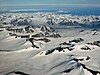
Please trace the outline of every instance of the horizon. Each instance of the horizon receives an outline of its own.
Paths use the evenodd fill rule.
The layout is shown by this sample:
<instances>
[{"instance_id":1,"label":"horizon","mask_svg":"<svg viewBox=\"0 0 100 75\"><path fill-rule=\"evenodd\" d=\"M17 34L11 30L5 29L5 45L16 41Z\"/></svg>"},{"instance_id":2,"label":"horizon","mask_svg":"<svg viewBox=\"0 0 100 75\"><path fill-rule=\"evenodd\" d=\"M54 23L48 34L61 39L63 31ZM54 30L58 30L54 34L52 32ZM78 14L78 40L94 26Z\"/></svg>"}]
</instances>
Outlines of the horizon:
<instances>
[{"instance_id":1,"label":"horizon","mask_svg":"<svg viewBox=\"0 0 100 75\"><path fill-rule=\"evenodd\" d=\"M0 5L6 6L11 5L19 5L17 6L22 5L53 5L51 4L56 5L66 5L66 4L70 5L71 4L72 5L77 4L75 5L81 4L94 5L99 5L100 3L100 1L98 0L41 0L43 1L39 0L0 0Z\"/></svg>"},{"instance_id":2,"label":"horizon","mask_svg":"<svg viewBox=\"0 0 100 75\"><path fill-rule=\"evenodd\" d=\"M73 6L78 7L100 7L100 1L98 0L41 0L43 1L39 0L0 0L0 9L4 9L4 7L17 7L15 8L20 7L18 8L23 7L35 6L40 7L40 6L43 7L45 10L46 7L44 6L53 7L58 7L56 6L60 7L64 6L69 7L75 7Z\"/></svg>"},{"instance_id":3,"label":"horizon","mask_svg":"<svg viewBox=\"0 0 100 75\"><path fill-rule=\"evenodd\" d=\"M61 10L66 11L71 14L75 14L90 15L100 15L99 12L100 14L99 8L100 10L100 4L99 6L100 1L96 0L95 1L93 0L65 0L67 1L63 0L58 0L60 1L56 0L42 0L44 1L38 0L0 0L0 13L1 13L8 11L8 13L11 9L11 11L14 10L19 10L23 11L23 10L29 13L30 12L42 12L40 11L45 12L46 12L49 10L51 12L55 12L55 10L57 11ZM34 11L31 10L35 9L34 10ZM43 10L48 10L46 11Z\"/></svg>"},{"instance_id":4,"label":"horizon","mask_svg":"<svg viewBox=\"0 0 100 75\"><path fill-rule=\"evenodd\" d=\"M93 6L85 4L86 5L81 5L81 8L79 3L79 5L73 4L75 5L69 5L71 4L67 5L28 5L22 6L24 5L19 6L21 5L17 6L16 5L12 6L11 5L9 6L0 6L0 10L11 10L15 9L13 10L17 9L15 10L22 9L45 9L56 10L60 10L73 9L71 10L75 9L86 8L86 9L93 8L93 9L96 8L100 8L100 6L96 5L98 6Z\"/></svg>"}]
</instances>

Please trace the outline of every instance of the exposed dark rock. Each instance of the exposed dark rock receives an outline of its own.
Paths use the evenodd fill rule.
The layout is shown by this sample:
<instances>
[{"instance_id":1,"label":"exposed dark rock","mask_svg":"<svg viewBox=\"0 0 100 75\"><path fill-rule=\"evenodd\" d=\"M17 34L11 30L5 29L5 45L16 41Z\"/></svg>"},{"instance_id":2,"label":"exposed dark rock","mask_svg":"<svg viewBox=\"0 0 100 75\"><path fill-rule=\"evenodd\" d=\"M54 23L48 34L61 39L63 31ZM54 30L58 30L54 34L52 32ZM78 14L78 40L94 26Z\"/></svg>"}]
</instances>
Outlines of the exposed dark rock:
<instances>
[{"instance_id":1,"label":"exposed dark rock","mask_svg":"<svg viewBox=\"0 0 100 75\"><path fill-rule=\"evenodd\" d=\"M4 22L1 24L6 25L9 23Z\"/></svg>"},{"instance_id":2,"label":"exposed dark rock","mask_svg":"<svg viewBox=\"0 0 100 75\"><path fill-rule=\"evenodd\" d=\"M45 55L47 55L52 53L56 50L53 49L51 50L46 51Z\"/></svg>"},{"instance_id":3,"label":"exposed dark rock","mask_svg":"<svg viewBox=\"0 0 100 75\"><path fill-rule=\"evenodd\" d=\"M10 36L12 36L24 38L29 38L31 36L29 35L18 35L14 33L9 33Z\"/></svg>"},{"instance_id":4,"label":"exposed dark rock","mask_svg":"<svg viewBox=\"0 0 100 75\"><path fill-rule=\"evenodd\" d=\"M33 44L32 47L35 48L33 47L38 48L39 48L39 47Z\"/></svg>"},{"instance_id":5,"label":"exposed dark rock","mask_svg":"<svg viewBox=\"0 0 100 75\"><path fill-rule=\"evenodd\" d=\"M57 47L51 50L48 50L45 55L51 54L52 53L56 50L60 52L63 51L64 53L64 49L69 49L67 50L71 51L75 48L67 47Z\"/></svg>"},{"instance_id":6,"label":"exposed dark rock","mask_svg":"<svg viewBox=\"0 0 100 75\"><path fill-rule=\"evenodd\" d=\"M18 19L12 19L11 22L12 25L14 26L18 25L17 24Z\"/></svg>"},{"instance_id":7,"label":"exposed dark rock","mask_svg":"<svg viewBox=\"0 0 100 75\"><path fill-rule=\"evenodd\" d=\"M8 34L11 36L17 36L17 34L11 33Z\"/></svg>"},{"instance_id":8,"label":"exposed dark rock","mask_svg":"<svg viewBox=\"0 0 100 75\"><path fill-rule=\"evenodd\" d=\"M1 33L3 30L0 30Z\"/></svg>"},{"instance_id":9,"label":"exposed dark rock","mask_svg":"<svg viewBox=\"0 0 100 75\"><path fill-rule=\"evenodd\" d=\"M95 45L99 47L100 47L100 41L93 41L95 42L88 43L86 44Z\"/></svg>"},{"instance_id":10,"label":"exposed dark rock","mask_svg":"<svg viewBox=\"0 0 100 75\"><path fill-rule=\"evenodd\" d=\"M10 36L15 36L15 38L20 37L18 35L13 33L9 33Z\"/></svg>"},{"instance_id":11,"label":"exposed dark rock","mask_svg":"<svg viewBox=\"0 0 100 75\"><path fill-rule=\"evenodd\" d=\"M48 25L54 25L55 24L52 19L49 19L47 22Z\"/></svg>"},{"instance_id":12,"label":"exposed dark rock","mask_svg":"<svg viewBox=\"0 0 100 75\"><path fill-rule=\"evenodd\" d=\"M61 45L66 45L72 47L76 46L74 44L63 42L65 43L58 44Z\"/></svg>"},{"instance_id":13,"label":"exposed dark rock","mask_svg":"<svg viewBox=\"0 0 100 75\"><path fill-rule=\"evenodd\" d=\"M72 59L77 62L80 61L90 60L91 59L88 55L86 59L85 58L75 59L77 58Z\"/></svg>"},{"instance_id":14,"label":"exposed dark rock","mask_svg":"<svg viewBox=\"0 0 100 75\"><path fill-rule=\"evenodd\" d=\"M78 62L80 59L78 59L74 58L73 60L79 63L80 65L81 66L88 71L94 75L100 74L100 71L96 71L88 68L89 67L85 67L87 66L83 64ZM86 60L89 60L90 58L91 57L87 56ZM83 58L82 60L84 60Z\"/></svg>"},{"instance_id":15,"label":"exposed dark rock","mask_svg":"<svg viewBox=\"0 0 100 75\"><path fill-rule=\"evenodd\" d=\"M23 32L23 28L7 28L6 30L18 33L22 33Z\"/></svg>"},{"instance_id":16,"label":"exposed dark rock","mask_svg":"<svg viewBox=\"0 0 100 75\"><path fill-rule=\"evenodd\" d=\"M86 30L80 30L82 31L78 31L80 32L84 32Z\"/></svg>"},{"instance_id":17,"label":"exposed dark rock","mask_svg":"<svg viewBox=\"0 0 100 75\"><path fill-rule=\"evenodd\" d=\"M40 27L40 30L44 32L52 32L51 28L47 26L44 25Z\"/></svg>"},{"instance_id":18,"label":"exposed dark rock","mask_svg":"<svg viewBox=\"0 0 100 75\"><path fill-rule=\"evenodd\" d=\"M61 45L72 45L69 43L63 42L65 43L58 44Z\"/></svg>"},{"instance_id":19,"label":"exposed dark rock","mask_svg":"<svg viewBox=\"0 0 100 75\"><path fill-rule=\"evenodd\" d=\"M71 69L68 69L62 72L67 73L68 73L72 71L74 68L69 68Z\"/></svg>"},{"instance_id":20,"label":"exposed dark rock","mask_svg":"<svg viewBox=\"0 0 100 75\"><path fill-rule=\"evenodd\" d=\"M75 58L73 60L77 62L80 60Z\"/></svg>"},{"instance_id":21,"label":"exposed dark rock","mask_svg":"<svg viewBox=\"0 0 100 75\"><path fill-rule=\"evenodd\" d=\"M93 45L99 46L100 48L100 41L95 41L94 40Z\"/></svg>"},{"instance_id":22,"label":"exposed dark rock","mask_svg":"<svg viewBox=\"0 0 100 75\"><path fill-rule=\"evenodd\" d=\"M87 66L86 68L86 65L85 65L81 63L80 63L83 68L90 72L94 75L100 74L100 72L99 71L95 71L91 69L90 70Z\"/></svg>"},{"instance_id":23,"label":"exposed dark rock","mask_svg":"<svg viewBox=\"0 0 100 75\"><path fill-rule=\"evenodd\" d=\"M78 39L75 39L71 41L69 41L69 43L73 42L78 43L84 41L84 39L80 38L76 38Z\"/></svg>"},{"instance_id":24,"label":"exposed dark rock","mask_svg":"<svg viewBox=\"0 0 100 75\"><path fill-rule=\"evenodd\" d=\"M31 30L29 31L33 33L35 31L33 29L29 29Z\"/></svg>"},{"instance_id":25,"label":"exposed dark rock","mask_svg":"<svg viewBox=\"0 0 100 75\"><path fill-rule=\"evenodd\" d=\"M63 48L62 47L58 47L54 49L56 50L60 51L59 52L63 50Z\"/></svg>"},{"instance_id":26,"label":"exposed dark rock","mask_svg":"<svg viewBox=\"0 0 100 75\"><path fill-rule=\"evenodd\" d=\"M91 59L88 55L86 59L87 60Z\"/></svg>"},{"instance_id":27,"label":"exposed dark rock","mask_svg":"<svg viewBox=\"0 0 100 75\"><path fill-rule=\"evenodd\" d=\"M86 44L93 45L92 43L88 43Z\"/></svg>"},{"instance_id":28,"label":"exposed dark rock","mask_svg":"<svg viewBox=\"0 0 100 75\"><path fill-rule=\"evenodd\" d=\"M30 19L24 18L26 19L22 18L19 18L18 22L17 20L17 25L29 25L31 21Z\"/></svg>"},{"instance_id":29,"label":"exposed dark rock","mask_svg":"<svg viewBox=\"0 0 100 75\"><path fill-rule=\"evenodd\" d=\"M29 35L21 35L21 38L29 38L31 36Z\"/></svg>"},{"instance_id":30,"label":"exposed dark rock","mask_svg":"<svg viewBox=\"0 0 100 75\"><path fill-rule=\"evenodd\" d=\"M45 33L47 34L40 33L38 34L32 35L32 37L51 37L58 38L62 36L59 34L53 34Z\"/></svg>"},{"instance_id":31,"label":"exposed dark rock","mask_svg":"<svg viewBox=\"0 0 100 75\"><path fill-rule=\"evenodd\" d=\"M58 23L60 25L64 25L71 26L78 25L80 24L76 21L73 22L68 20L64 20Z\"/></svg>"},{"instance_id":32,"label":"exposed dark rock","mask_svg":"<svg viewBox=\"0 0 100 75\"><path fill-rule=\"evenodd\" d=\"M65 47L70 51L72 51L74 48L69 47Z\"/></svg>"},{"instance_id":33,"label":"exposed dark rock","mask_svg":"<svg viewBox=\"0 0 100 75\"><path fill-rule=\"evenodd\" d=\"M94 32L93 35L97 35L97 32Z\"/></svg>"},{"instance_id":34,"label":"exposed dark rock","mask_svg":"<svg viewBox=\"0 0 100 75\"><path fill-rule=\"evenodd\" d=\"M40 33L38 34L32 35L32 37L44 37L44 34Z\"/></svg>"},{"instance_id":35,"label":"exposed dark rock","mask_svg":"<svg viewBox=\"0 0 100 75\"><path fill-rule=\"evenodd\" d=\"M87 46L85 44L85 46L80 49L84 50L92 50Z\"/></svg>"},{"instance_id":36,"label":"exposed dark rock","mask_svg":"<svg viewBox=\"0 0 100 75\"><path fill-rule=\"evenodd\" d=\"M42 38L44 39L36 39L38 40L46 42L46 43L52 41L46 38Z\"/></svg>"},{"instance_id":37,"label":"exposed dark rock","mask_svg":"<svg viewBox=\"0 0 100 75\"><path fill-rule=\"evenodd\" d=\"M34 38L30 38L28 39L32 44L33 49L35 47L36 48L40 48L34 44ZM26 39L26 41L27 41L27 40Z\"/></svg>"},{"instance_id":38,"label":"exposed dark rock","mask_svg":"<svg viewBox=\"0 0 100 75\"><path fill-rule=\"evenodd\" d=\"M63 48L62 47L58 47L51 50L48 50L45 55L51 54L52 53L56 50L60 51L59 52L63 50Z\"/></svg>"},{"instance_id":39,"label":"exposed dark rock","mask_svg":"<svg viewBox=\"0 0 100 75\"><path fill-rule=\"evenodd\" d=\"M60 34L56 34L55 38L61 37L61 35Z\"/></svg>"},{"instance_id":40,"label":"exposed dark rock","mask_svg":"<svg viewBox=\"0 0 100 75\"><path fill-rule=\"evenodd\" d=\"M12 72L11 72L5 75L15 74L13 75L31 75L23 72L18 71L14 71Z\"/></svg>"},{"instance_id":41,"label":"exposed dark rock","mask_svg":"<svg viewBox=\"0 0 100 75\"><path fill-rule=\"evenodd\" d=\"M30 33L30 28L29 30L30 26L26 26L28 27L25 27L26 33Z\"/></svg>"},{"instance_id":42,"label":"exposed dark rock","mask_svg":"<svg viewBox=\"0 0 100 75\"><path fill-rule=\"evenodd\" d=\"M58 38L62 36L59 34L53 34L48 37L51 37Z\"/></svg>"}]
</instances>

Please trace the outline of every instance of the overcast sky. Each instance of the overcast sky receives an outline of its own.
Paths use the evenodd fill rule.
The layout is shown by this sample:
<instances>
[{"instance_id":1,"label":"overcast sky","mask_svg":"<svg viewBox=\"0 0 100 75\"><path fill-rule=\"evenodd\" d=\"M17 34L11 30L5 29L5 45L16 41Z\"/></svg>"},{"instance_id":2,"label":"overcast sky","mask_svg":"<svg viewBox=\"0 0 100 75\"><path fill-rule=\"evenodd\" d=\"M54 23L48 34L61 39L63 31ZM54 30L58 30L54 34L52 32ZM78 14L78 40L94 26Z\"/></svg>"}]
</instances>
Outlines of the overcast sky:
<instances>
[{"instance_id":1,"label":"overcast sky","mask_svg":"<svg viewBox=\"0 0 100 75\"><path fill-rule=\"evenodd\" d=\"M7 6L11 5L17 5L15 6L20 5L92 5L90 6L95 5L97 5L95 6L100 5L100 0L0 0L0 5L5 6L9 5Z\"/></svg>"}]
</instances>

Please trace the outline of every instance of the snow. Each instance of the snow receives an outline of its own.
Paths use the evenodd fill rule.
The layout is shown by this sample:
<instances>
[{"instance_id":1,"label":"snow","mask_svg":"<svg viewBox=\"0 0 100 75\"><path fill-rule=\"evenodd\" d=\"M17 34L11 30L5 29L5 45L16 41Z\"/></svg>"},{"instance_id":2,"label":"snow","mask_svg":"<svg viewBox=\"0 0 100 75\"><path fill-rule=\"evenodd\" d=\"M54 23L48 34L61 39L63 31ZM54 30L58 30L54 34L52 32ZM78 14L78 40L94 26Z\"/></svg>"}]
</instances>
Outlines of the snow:
<instances>
[{"instance_id":1,"label":"snow","mask_svg":"<svg viewBox=\"0 0 100 75\"><path fill-rule=\"evenodd\" d=\"M95 21L98 22L96 19L98 17L100 20L100 16L75 16L64 14L65 15L60 15L52 13L44 13L46 12L42 13L22 14L16 13L18 14L11 13L3 15L1 15L0 14L1 18L6 18L5 20L3 19L2 22L11 22L12 19L18 19L18 21L21 20L23 21L25 19L30 20L29 25L32 24L31 26L23 25L19 25L8 27L3 27L3 24L2 27L0 29L0 75L22 75L22 73L24 73L23 75L100 75L100 29L98 28L93 29L85 28L63 27L63 26L58 24L58 23L67 18L67 19L68 20L63 22L68 22L71 20L73 21L71 22L78 21L78 23L87 23ZM48 26L47 21L51 19L54 24L54 25L49 24ZM57 37L51 36L53 37L49 36L54 34L58 34L62 36L61 37ZM32 37L32 35L37 35L37 34L41 36L36 37ZM84 19L90 20L87 22L83 22ZM47 32L48 36L44 36ZM28 35L30 36L28 37L24 37ZM8 17L12 17L11 19ZM17 23L16 21L15 25ZM22 29L22 31L19 30ZM32 17L33 15L33 19ZM25 28L26 26L26 30Z\"/></svg>"}]
</instances>

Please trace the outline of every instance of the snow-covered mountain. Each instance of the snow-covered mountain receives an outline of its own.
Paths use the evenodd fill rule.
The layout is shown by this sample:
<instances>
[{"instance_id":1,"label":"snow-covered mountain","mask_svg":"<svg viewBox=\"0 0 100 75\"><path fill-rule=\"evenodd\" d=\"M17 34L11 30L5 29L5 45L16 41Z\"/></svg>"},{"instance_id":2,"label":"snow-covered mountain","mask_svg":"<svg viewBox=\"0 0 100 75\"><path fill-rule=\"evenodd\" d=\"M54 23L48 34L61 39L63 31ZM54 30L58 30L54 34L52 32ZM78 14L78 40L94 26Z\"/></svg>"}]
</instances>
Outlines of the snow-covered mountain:
<instances>
[{"instance_id":1,"label":"snow-covered mountain","mask_svg":"<svg viewBox=\"0 0 100 75\"><path fill-rule=\"evenodd\" d=\"M36 25L57 25L72 26L81 26L85 27L83 26L88 27L100 27L99 24L100 26L100 16L96 16L92 15L88 16L81 16L66 14L60 14L50 13L46 12L48 13L42 12L39 12L35 13L26 14L28 13L19 14L16 14L12 13L7 15L5 14L1 14L0 16L1 26L16 26L29 25L33 26Z\"/></svg>"},{"instance_id":2,"label":"snow-covered mountain","mask_svg":"<svg viewBox=\"0 0 100 75\"><path fill-rule=\"evenodd\" d=\"M52 13L44 13L22 14L14 14L10 13L8 14L4 14L0 15L0 75L100 75L100 58L99 60L100 54L100 29L98 28L88 29L90 28L70 28L66 27L62 28L63 25L68 25L72 26L77 24L78 25L84 25L82 24L90 25L91 22L91 25L99 25L99 22L100 16L77 16L69 15L63 14L65 15L60 15ZM55 26L59 26L57 25L61 26L59 28L55 28ZM95 22L96 24L92 23Z\"/></svg>"}]
</instances>

